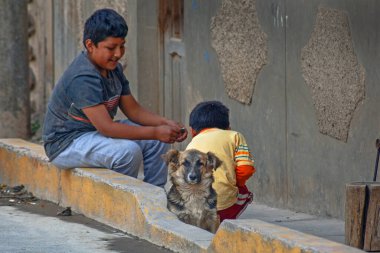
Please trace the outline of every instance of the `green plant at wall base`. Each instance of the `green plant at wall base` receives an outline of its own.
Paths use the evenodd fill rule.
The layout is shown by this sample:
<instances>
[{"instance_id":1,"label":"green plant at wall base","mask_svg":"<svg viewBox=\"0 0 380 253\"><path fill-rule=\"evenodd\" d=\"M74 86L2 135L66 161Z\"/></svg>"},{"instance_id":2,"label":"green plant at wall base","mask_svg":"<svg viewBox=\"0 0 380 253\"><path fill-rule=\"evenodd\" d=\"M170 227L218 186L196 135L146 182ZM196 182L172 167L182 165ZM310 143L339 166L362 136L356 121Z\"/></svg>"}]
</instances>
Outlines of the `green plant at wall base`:
<instances>
[{"instance_id":1,"label":"green plant at wall base","mask_svg":"<svg viewBox=\"0 0 380 253\"><path fill-rule=\"evenodd\" d=\"M33 135L40 129L41 125L39 121L35 121L31 123L31 134Z\"/></svg>"}]
</instances>

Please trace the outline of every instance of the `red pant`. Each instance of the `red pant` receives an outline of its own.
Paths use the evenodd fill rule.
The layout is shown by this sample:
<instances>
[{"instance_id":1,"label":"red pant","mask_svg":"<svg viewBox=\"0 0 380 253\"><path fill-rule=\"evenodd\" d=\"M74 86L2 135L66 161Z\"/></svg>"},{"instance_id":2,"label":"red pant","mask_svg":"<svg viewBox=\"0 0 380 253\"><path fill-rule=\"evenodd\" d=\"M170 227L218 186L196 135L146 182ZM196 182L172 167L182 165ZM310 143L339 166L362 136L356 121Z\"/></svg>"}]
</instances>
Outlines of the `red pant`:
<instances>
[{"instance_id":1,"label":"red pant","mask_svg":"<svg viewBox=\"0 0 380 253\"><path fill-rule=\"evenodd\" d=\"M253 194L249 191L247 187L245 185L242 187L238 187L238 199L236 203L232 206L228 208L217 212L220 217L220 222L221 222L225 219L237 219L250 203L252 203L253 198Z\"/></svg>"}]
</instances>

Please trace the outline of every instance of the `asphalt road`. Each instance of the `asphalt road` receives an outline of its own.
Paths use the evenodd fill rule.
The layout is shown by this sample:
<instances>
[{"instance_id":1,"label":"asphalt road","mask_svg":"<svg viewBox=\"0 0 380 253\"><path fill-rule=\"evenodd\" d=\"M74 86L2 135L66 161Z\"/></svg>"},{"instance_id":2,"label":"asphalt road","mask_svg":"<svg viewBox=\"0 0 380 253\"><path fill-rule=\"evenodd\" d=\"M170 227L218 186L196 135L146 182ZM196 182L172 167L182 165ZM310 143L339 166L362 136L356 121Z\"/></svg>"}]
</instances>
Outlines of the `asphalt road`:
<instances>
[{"instance_id":1,"label":"asphalt road","mask_svg":"<svg viewBox=\"0 0 380 253\"><path fill-rule=\"evenodd\" d=\"M61 212L65 209L50 202L39 200L29 201L22 201L8 197L0 196L0 252L5 253L23 253L27 252L34 253L48 253L52 252L59 253L107 253L112 252L155 253L167 253L171 251L117 230L88 218L82 215L74 213L70 216L58 216L57 214Z\"/></svg>"}]
</instances>

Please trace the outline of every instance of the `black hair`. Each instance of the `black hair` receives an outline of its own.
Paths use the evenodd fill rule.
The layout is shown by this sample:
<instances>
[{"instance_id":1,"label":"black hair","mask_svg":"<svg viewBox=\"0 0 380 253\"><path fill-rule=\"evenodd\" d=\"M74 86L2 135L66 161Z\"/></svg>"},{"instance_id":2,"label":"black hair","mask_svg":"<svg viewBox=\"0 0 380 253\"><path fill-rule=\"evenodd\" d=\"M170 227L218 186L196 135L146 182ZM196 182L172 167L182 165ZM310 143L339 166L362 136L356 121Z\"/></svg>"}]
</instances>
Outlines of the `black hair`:
<instances>
[{"instance_id":1,"label":"black hair","mask_svg":"<svg viewBox=\"0 0 380 253\"><path fill-rule=\"evenodd\" d=\"M83 43L85 46L85 41L90 38L96 47L98 43L102 41L107 37L111 36L112 37L125 38L128 32L128 27L126 22L124 18L115 11L114 10L105 8L106 9L100 9L94 12L86 21L84 26L83 39Z\"/></svg>"},{"instance_id":2,"label":"black hair","mask_svg":"<svg viewBox=\"0 0 380 253\"><path fill-rule=\"evenodd\" d=\"M229 109L219 101L205 101L197 104L190 114L189 124L191 128L198 132L206 128L218 128L226 130L230 128L229 117Z\"/></svg>"}]
</instances>

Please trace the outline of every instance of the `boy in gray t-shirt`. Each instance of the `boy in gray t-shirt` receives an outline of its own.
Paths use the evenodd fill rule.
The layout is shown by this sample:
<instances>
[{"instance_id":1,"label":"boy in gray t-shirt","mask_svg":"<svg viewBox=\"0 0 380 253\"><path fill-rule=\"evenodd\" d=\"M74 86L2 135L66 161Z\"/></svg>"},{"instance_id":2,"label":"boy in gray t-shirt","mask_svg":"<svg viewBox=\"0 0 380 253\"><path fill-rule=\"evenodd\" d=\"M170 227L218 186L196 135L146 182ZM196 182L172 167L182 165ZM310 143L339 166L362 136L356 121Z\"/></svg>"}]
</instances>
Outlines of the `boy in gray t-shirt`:
<instances>
[{"instance_id":1,"label":"boy in gray t-shirt","mask_svg":"<svg viewBox=\"0 0 380 253\"><path fill-rule=\"evenodd\" d=\"M167 168L160 156L168 150L168 143L180 142L186 139L188 131L181 131L182 125L150 112L143 108L135 99L131 93L128 81L123 73L122 66L118 61L124 54L125 50L124 46L128 28L124 19L116 12L110 9L102 9L93 13L85 22L83 41L86 50L78 55L64 73L56 85L51 96L44 122L43 139L46 153L52 163L60 168L89 167L105 167L129 176L136 177L142 161L144 166L144 181L162 187L166 184L167 177ZM114 121L114 117L119 107L128 120Z\"/></svg>"}]
</instances>

